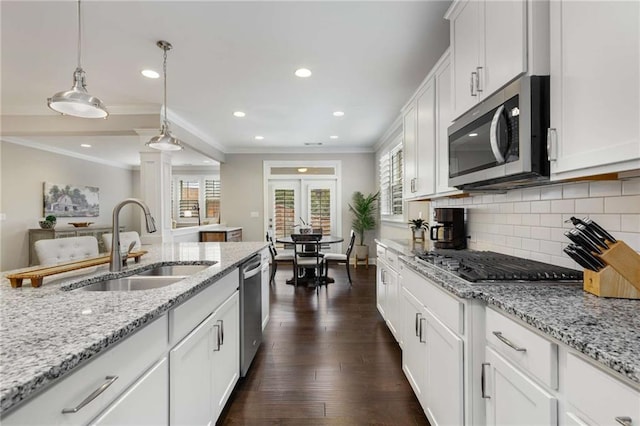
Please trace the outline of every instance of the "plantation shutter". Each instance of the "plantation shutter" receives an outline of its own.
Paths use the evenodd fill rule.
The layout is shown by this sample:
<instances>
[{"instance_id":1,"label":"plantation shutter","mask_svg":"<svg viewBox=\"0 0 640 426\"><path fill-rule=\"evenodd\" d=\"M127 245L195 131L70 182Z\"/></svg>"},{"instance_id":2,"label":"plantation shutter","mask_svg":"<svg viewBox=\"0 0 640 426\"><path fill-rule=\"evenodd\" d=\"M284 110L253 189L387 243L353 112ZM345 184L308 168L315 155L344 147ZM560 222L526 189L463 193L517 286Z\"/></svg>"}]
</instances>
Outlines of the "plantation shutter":
<instances>
[{"instance_id":1,"label":"plantation shutter","mask_svg":"<svg viewBox=\"0 0 640 426\"><path fill-rule=\"evenodd\" d=\"M322 228L322 235L331 235L331 208L330 189L326 189L311 189L309 194L310 206L309 214L310 213L311 226L315 229L318 228Z\"/></svg>"},{"instance_id":2,"label":"plantation shutter","mask_svg":"<svg viewBox=\"0 0 640 426\"><path fill-rule=\"evenodd\" d=\"M191 181L181 180L179 193L180 197L179 202L179 217L188 217L196 215L195 211L198 206L199 194L199 181ZM185 215L186 211L190 212Z\"/></svg>"},{"instance_id":3,"label":"plantation shutter","mask_svg":"<svg viewBox=\"0 0 640 426\"><path fill-rule=\"evenodd\" d=\"M274 238L279 238L291 235L294 231L295 219L295 191L292 189L275 189L274 194Z\"/></svg>"},{"instance_id":4,"label":"plantation shutter","mask_svg":"<svg viewBox=\"0 0 640 426\"><path fill-rule=\"evenodd\" d=\"M220 218L220 204L221 188L221 184L219 180L214 180L207 179L205 182L205 218Z\"/></svg>"},{"instance_id":5,"label":"plantation shutter","mask_svg":"<svg viewBox=\"0 0 640 426\"><path fill-rule=\"evenodd\" d=\"M388 152L381 155L379 162L380 203L380 211L383 216L403 215L403 202L402 198L403 188L403 154L402 145L400 144Z\"/></svg>"},{"instance_id":6,"label":"plantation shutter","mask_svg":"<svg viewBox=\"0 0 640 426\"><path fill-rule=\"evenodd\" d=\"M403 211L402 199L403 191L403 175L402 171L403 167L403 152L401 148L391 153L391 197L392 215L402 215Z\"/></svg>"}]
</instances>

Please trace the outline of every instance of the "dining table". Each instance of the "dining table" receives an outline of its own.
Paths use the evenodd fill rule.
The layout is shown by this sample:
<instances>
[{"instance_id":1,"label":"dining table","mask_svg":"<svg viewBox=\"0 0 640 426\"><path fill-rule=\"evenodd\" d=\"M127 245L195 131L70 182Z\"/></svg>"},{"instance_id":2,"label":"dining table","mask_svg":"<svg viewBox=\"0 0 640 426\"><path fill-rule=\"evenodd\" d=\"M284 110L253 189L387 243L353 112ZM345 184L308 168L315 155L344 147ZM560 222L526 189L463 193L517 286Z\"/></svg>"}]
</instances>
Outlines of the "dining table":
<instances>
[{"instance_id":1,"label":"dining table","mask_svg":"<svg viewBox=\"0 0 640 426\"><path fill-rule=\"evenodd\" d=\"M321 239L316 242L302 241L295 242L291 236L287 236L276 238L276 242L287 245L291 245L295 244L302 245L317 245L316 251L320 251L321 246L328 244L336 244L344 241L343 237L331 235L323 235ZM300 277L298 277L298 283L314 284L319 280L320 285L321 284L335 283L334 279L328 276L324 276L316 277L315 272L315 267L304 267L304 274ZM295 277L286 280L286 284L295 285ZM294 275L298 272L294 270Z\"/></svg>"}]
</instances>

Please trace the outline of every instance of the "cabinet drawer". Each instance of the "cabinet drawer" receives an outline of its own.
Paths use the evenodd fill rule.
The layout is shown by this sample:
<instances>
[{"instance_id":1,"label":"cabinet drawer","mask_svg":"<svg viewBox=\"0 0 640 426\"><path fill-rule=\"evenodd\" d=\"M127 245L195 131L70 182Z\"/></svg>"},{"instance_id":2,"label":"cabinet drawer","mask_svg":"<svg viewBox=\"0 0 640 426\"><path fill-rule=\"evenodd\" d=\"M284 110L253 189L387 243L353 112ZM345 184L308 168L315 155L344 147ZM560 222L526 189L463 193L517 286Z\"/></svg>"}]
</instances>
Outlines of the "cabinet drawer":
<instances>
[{"instance_id":1,"label":"cabinet drawer","mask_svg":"<svg viewBox=\"0 0 640 426\"><path fill-rule=\"evenodd\" d=\"M410 291L430 312L455 333L459 335L464 335L464 304L446 291L439 288L425 277L403 265L400 269L402 276L402 285Z\"/></svg>"},{"instance_id":2,"label":"cabinet drawer","mask_svg":"<svg viewBox=\"0 0 640 426\"><path fill-rule=\"evenodd\" d=\"M59 424L60 425L85 424L103 410L160 357L167 347L167 316L164 315L134 334L98 356L86 365L79 368L66 378L2 419L3 425ZM106 377L117 376L117 379L92 401L75 413L62 414L62 410L75 408L93 392L107 382Z\"/></svg>"},{"instance_id":3,"label":"cabinet drawer","mask_svg":"<svg viewBox=\"0 0 640 426\"><path fill-rule=\"evenodd\" d=\"M210 314L223 302L237 290L239 285L239 273L238 268L234 269L216 282L203 290L195 297L193 297L169 312L169 336L172 347L188 334Z\"/></svg>"},{"instance_id":4,"label":"cabinet drawer","mask_svg":"<svg viewBox=\"0 0 640 426\"><path fill-rule=\"evenodd\" d=\"M385 247L378 245L377 246L376 250L377 258L381 259L385 259L386 257L386 251Z\"/></svg>"},{"instance_id":5,"label":"cabinet drawer","mask_svg":"<svg viewBox=\"0 0 640 426\"><path fill-rule=\"evenodd\" d=\"M226 241L242 242L242 229L232 231L228 231L226 237Z\"/></svg>"},{"instance_id":6,"label":"cabinet drawer","mask_svg":"<svg viewBox=\"0 0 640 426\"><path fill-rule=\"evenodd\" d=\"M607 425L619 424L615 418L626 417L630 418L633 425L640 424L640 392L628 386L621 381L617 380L594 366L570 353L567 357L567 401L581 413L577 414L588 424Z\"/></svg>"},{"instance_id":7,"label":"cabinet drawer","mask_svg":"<svg viewBox=\"0 0 640 426\"><path fill-rule=\"evenodd\" d=\"M387 262L393 269L397 270L398 268L398 255L394 252L390 250L386 250L386 253L385 258Z\"/></svg>"},{"instance_id":8,"label":"cabinet drawer","mask_svg":"<svg viewBox=\"0 0 640 426\"><path fill-rule=\"evenodd\" d=\"M486 341L491 345L501 354L552 389L558 389L558 345L542 337L525 327L491 309L486 309Z\"/></svg>"}]
</instances>

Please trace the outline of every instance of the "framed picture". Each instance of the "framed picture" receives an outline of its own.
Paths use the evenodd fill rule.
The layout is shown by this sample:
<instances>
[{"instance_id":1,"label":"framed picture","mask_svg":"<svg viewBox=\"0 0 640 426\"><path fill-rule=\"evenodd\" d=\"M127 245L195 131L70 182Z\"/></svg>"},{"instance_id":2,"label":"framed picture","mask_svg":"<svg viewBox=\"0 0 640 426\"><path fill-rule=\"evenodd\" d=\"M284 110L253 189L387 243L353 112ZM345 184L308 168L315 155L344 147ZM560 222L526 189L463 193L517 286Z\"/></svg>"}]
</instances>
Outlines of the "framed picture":
<instances>
[{"instance_id":1,"label":"framed picture","mask_svg":"<svg viewBox=\"0 0 640 426\"><path fill-rule=\"evenodd\" d=\"M44 206L44 216L50 215L54 215L58 217L99 217L99 188L95 187L66 184L57 184L45 182L43 194Z\"/></svg>"}]
</instances>

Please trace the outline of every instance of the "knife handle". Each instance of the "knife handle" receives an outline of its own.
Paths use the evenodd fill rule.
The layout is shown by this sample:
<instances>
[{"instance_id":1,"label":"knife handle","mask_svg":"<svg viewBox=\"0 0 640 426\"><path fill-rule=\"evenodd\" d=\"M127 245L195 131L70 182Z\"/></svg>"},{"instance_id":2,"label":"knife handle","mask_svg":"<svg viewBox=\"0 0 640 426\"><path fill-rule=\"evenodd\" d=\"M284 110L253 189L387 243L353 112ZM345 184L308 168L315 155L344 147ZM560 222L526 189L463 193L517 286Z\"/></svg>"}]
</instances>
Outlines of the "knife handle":
<instances>
[{"instance_id":1,"label":"knife handle","mask_svg":"<svg viewBox=\"0 0 640 426\"><path fill-rule=\"evenodd\" d=\"M590 229L601 236L605 239L613 243L616 243L617 241L614 237L598 224L594 221L589 218L585 218L584 221L585 225Z\"/></svg>"},{"instance_id":2,"label":"knife handle","mask_svg":"<svg viewBox=\"0 0 640 426\"><path fill-rule=\"evenodd\" d=\"M607 244L605 243L605 239L599 235L595 231L594 233L593 229L588 225L579 224L574 227L587 239L591 241L592 243L597 245L605 249L609 248Z\"/></svg>"},{"instance_id":3,"label":"knife handle","mask_svg":"<svg viewBox=\"0 0 640 426\"><path fill-rule=\"evenodd\" d=\"M564 235L577 245L582 246L590 250L599 254L603 254L602 250L588 238L582 234L581 234L579 230L575 229L570 230L565 232Z\"/></svg>"}]
</instances>

